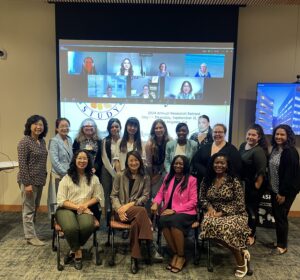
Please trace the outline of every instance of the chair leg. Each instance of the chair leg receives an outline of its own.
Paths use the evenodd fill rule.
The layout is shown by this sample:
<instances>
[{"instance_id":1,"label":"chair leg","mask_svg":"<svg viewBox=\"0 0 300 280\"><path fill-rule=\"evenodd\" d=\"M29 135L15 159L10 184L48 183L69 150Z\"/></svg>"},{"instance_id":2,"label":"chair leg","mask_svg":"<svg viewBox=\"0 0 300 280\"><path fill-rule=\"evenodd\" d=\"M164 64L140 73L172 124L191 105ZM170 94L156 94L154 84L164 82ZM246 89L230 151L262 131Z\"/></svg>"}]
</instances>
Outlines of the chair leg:
<instances>
[{"instance_id":1,"label":"chair leg","mask_svg":"<svg viewBox=\"0 0 300 280\"><path fill-rule=\"evenodd\" d=\"M98 243L97 238L97 230L95 230L93 234L93 245L95 249L95 255L96 265L101 265L101 261L100 256Z\"/></svg>"},{"instance_id":2,"label":"chair leg","mask_svg":"<svg viewBox=\"0 0 300 280\"><path fill-rule=\"evenodd\" d=\"M59 231L56 231L56 235L57 251L57 270L62 271L64 268L62 264L61 266L60 257L60 242Z\"/></svg>"},{"instance_id":3,"label":"chair leg","mask_svg":"<svg viewBox=\"0 0 300 280\"><path fill-rule=\"evenodd\" d=\"M199 255L198 251L199 247L198 238L199 233L198 228L195 228L194 231L194 265L198 265L199 263Z\"/></svg>"},{"instance_id":4,"label":"chair leg","mask_svg":"<svg viewBox=\"0 0 300 280\"><path fill-rule=\"evenodd\" d=\"M213 272L213 267L211 261L211 242L208 238L207 243L208 241L208 247L207 251L208 249L207 256L207 268L209 272Z\"/></svg>"},{"instance_id":5,"label":"chair leg","mask_svg":"<svg viewBox=\"0 0 300 280\"><path fill-rule=\"evenodd\" d=\"M107 241L105 245L107 247L111 246L110 241L111 236L111 232L112 230L110 226L108 228Z\"/></svg>"},{"instance_id":6,"label":"chair leg","mask_svg":"<svg viewBox=\"0 0 300 280\"><path fill-rule=\"evenodd\" d=\"M109 261L109 265L112 266L116 265L115 264L115 255L114 240L114 233L115 235L114 229L111 229L111 260Z\"/></svg>"},{"instance_id":7,"label":"chair leg","mask_svg":"<svg viewBox=\"0 0 300 280\"><path fill-rule=\"evenodd\" d=\"M160 228L158 228L157 235L157 242L156 242L158 247L158 251L161 255L162 254L162 250L161 243L162 233Z\"/></svg>"},{"instance_id":8,"label":"chair leg","mask_svg":"<svg viewBox=\"0 0 300 280\"><path fill-rule=\"evenodd\" d=\"M56 238L56 231L57 230L53 229L52 236L52 250L53 252L57 251Z\"/></svg>"}]
</instances>

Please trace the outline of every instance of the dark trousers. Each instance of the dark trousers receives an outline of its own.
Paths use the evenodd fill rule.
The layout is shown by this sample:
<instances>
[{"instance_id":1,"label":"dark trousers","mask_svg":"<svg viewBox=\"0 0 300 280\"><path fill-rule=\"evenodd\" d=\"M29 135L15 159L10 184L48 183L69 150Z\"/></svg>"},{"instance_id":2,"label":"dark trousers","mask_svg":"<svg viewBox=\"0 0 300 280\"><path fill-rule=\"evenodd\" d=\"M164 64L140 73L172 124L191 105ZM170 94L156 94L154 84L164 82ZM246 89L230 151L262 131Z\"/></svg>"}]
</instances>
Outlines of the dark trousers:
<instances>
[{"instance_id":1,"label":"dark trousers","mask_svg":"<svg viewBox=\"0 0 300 280\"><path fill-rule=\"evenodd\" d=\"M131 223L130 238L131 256L135 258L141 258L140 245L140 240L153 240L152 226L151 221L150 221L146 210L145 207L137 206L131 206L126 213L128 218L128 223ZM115 213L115 216L116 220L120 221L119 217L117 213Z\"/></svg>"},{"instance_id":2,"label":"dark trousers","mask_svg":"<svg viewBox=\"0 0 300 280\"><path fill-rule=\"evenodd\" d=\"M255 187L249 188L246 185L245 192L245 202L246 210L248 214L248 226L250 227L251 231L251 236L255 236L256 232L256 228L258 217L258 212L259 206L262 196L262 191L261 189L257 190Z\"/></svg>"},{"instance_id":3,"label":"dark trousers","mask_svg":"<svg viewBox=\"0 0 300 280\"><path fill-rule=\"evenodd\" d=\"M295 200L296 195L288 196L285 197L285 201L284 203L280 205L276 200L276 194L273 192L271 192L271 198L273 215L274 215L276 231L277 241L277 246L281 248L287 248L288 234L288 214L292 205L294 200Z\"/></svg>"}]
</instances>

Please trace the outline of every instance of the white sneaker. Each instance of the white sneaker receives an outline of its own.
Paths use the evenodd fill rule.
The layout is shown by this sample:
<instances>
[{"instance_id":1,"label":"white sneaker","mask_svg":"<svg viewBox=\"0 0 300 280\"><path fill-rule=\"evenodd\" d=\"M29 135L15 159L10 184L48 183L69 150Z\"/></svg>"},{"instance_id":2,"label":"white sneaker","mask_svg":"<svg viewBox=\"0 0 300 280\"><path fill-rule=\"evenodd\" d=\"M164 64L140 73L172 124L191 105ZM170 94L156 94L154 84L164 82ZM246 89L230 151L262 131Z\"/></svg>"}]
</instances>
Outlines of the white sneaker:
<instances>
[{"instance_id":1,"label":"white sneaker","mask_svg":"<svg viewBox=\"0 0 300 280\"><path fill-rule=\"evenodd\" d=\"M29 239L27 239L27 243L34 246L42 246L46 245L45 243L40 240L36 237Z\"/></svg>"}]
</instances>

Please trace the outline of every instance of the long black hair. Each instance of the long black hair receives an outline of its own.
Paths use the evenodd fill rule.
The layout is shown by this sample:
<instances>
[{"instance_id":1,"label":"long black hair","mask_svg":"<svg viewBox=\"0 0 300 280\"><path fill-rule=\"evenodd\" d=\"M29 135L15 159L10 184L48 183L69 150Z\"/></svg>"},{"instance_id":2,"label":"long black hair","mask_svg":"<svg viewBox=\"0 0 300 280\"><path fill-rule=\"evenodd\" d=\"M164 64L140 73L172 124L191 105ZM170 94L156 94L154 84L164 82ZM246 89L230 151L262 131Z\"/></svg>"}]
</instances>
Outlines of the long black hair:
<instances>
[{"instance_id":1,"label":"long black hair","mask_svg":"<svg viewBox=\"0 0 300 280\"><path fill-rule=\"evenodd\" d=\"M190 170L189 160L186 156L182 155L176 155L173 159L170 167L170 171L167 176L165 182L165 190L167 190L169 186L170 182L175 176L175 170L174 166L175 162L178 158L181 158L183 161L183 173L184 179L181 184L180 187L180 192L183 192L187 187L188 182L189 178L189 174Z\"/></svg>"},{"instance_id":2,"label":"long black hair","mask_svg":"<svg viewBox=\"0 0 300 280\"><path fill-rule=\"evenodd\" d=\"M36 123L41 120L43 123L44 130L43 131L39 136L38 138L41 139L45 137L46 137L48 130L48 124L46 120L43 116L37 115L33 115L29 117L26 122L25 125L24 135L27 136L31 136L31 125Z\"/></svg>"},{"instance_id":3,"label":"long black hair","mask_svg":"<svg viewBox=\"0 0 300 280\"><path fill-rule=\"evenodd\" d=\"M80 153L85 153L88 159L88 163L87 166L84 171L85 175L87 179L88 185L90 185L91 179L93 175L92 169L93 167L93 162L89 152L87 150L81 149L75 152L71 161L70 166L67 172L67 173L71 178L74 184L75 183L77 186L79 183L79 175L77 170L76 161L77 158Z\"/></svg>"},{"instance_id":4,"label":"long black hair","mask_svg":"<svg viewBox=\"0 0 300 280\"><path fill-rule=\"evenodd\" d=\"M140 128L140 124L138 119L134 117L131 117L127 119L125 126L124 132L120 145L120 151L123 152L127 152L127 143L129 139L129 135L127 130L127 126L130 125L136 126L137 127L137 131L134 136L134 145L133 149L139 151L137 152L142 153L142 146Z\"/></svg>"},{"instance_id":5,"label":"long black hair","mask_svg":"<svg viewBox=\"0 0 300 280\"><path fill-rule=\"evenodd\" d=\"M277 129L284 129L287 135L287 140L283 145L283 149L290 148L290 147L294 147L296 142L295 139L295 135L292 129L289 125L283 124L281 124L277 126L273 131L271 142L271 143L274 149L275 148L278 146L275 140L275 136Z\"/></svg>"},{"instance_id":6,"label":"long black hair","mask_svg":"<svg viewBox=\"0 0 300 280\"><path fill-rule=\"evenodd\" d=\"M109 159L110 161L111 159L111 139L112 141L111 128L113 123L118 123L121 131L121 123L119 119L115 118L111 118L108 122L107 127L108 135L105 139L105 147L106 153Z\"/></svg>"},{"instance_id":7,"label":"long black hair","mask_svg":"<svg viewBox=\"0 0 300 280\"><path fill-rule=\"evenodd\" d=\"M268 147L266 138L262 127L258 124L254 123L248 127L247 132L251 129L255 130L257 133L260 139L258 140L258 144L264 151L267 157L268 155Z\"/></svg>"},{"instance_id":8,"label":"long black hair","mask_svg":"<svg viewBox=\"0 0 300 280\"><path fill-rule=\"evenodd\" d=\"M132 178L132 175L130 169L128 165L128 162L129 156L133 156L139 161L140 165L140 166L137 173L142 176L146 175L145 174L145 170L142 158L139 152L137 151L131 151L127 153L125 164L125 172L124 170L125 175L129 178Z\"/></svg>"},{"instance_id":9,"label":"long black hair","mask_svg":"<svg viewBox=\"0 0 300 280\"><path fill-rule=\"evenodd\" d=\"M213 155L210 159L205 177L204 176L203 183L208 187L210 187L216 177L216 173L214 169L214 162L217 157L224 157L226 160L227 164L227 168L226 172L228 180L231 182L232 182L235 177L236 179L236 176L233 170L231 161L227 155L221 152Z\"/></svg>"}]
</instances>

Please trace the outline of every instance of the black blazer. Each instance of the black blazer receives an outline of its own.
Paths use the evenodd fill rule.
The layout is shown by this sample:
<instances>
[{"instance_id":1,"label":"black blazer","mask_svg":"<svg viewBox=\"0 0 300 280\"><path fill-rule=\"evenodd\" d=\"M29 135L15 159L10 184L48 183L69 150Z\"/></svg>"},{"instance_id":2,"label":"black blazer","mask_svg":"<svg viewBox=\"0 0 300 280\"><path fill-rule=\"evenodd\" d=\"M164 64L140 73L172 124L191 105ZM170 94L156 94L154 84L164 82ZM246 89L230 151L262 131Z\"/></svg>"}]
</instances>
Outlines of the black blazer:
<instances>
[{"instance_id":1,"label":"black blazer","mask_svg":"<svg viewBox=\"0 0 300 280\"><path fill-rule=\"evenodd\" d=\"M290 148L285 148L282 152L280 159L278 174L279 178L279 194L283 196L293 196L297 194L299 192L300 188L300 178L299 159L299 155L295 147L288 147Z\"/></svg>"}]
</instances>

